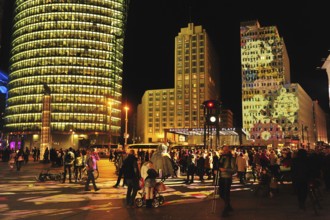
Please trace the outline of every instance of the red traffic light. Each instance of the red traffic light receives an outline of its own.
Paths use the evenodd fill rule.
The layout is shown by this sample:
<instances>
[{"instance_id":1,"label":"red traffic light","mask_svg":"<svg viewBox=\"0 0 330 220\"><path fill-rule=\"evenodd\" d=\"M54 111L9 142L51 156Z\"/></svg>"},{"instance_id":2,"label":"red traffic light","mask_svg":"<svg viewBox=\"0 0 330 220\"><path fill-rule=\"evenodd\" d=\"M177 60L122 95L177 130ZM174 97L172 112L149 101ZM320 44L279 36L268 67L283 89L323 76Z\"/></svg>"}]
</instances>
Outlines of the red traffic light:
<instances>
[{"instance_id":1,"label":"red traffic light","mask_svg":"<svg viewBox=\"0 0 330 220\"><path fill-rule=\"evenodd\" d=\"M214 103L212 102L208 102L207 105L207 107L212 108L214 107Z\"/></svg>"},{"instance_id":2,"label":"red traffic light","mask_svg":"<svg viewBox=\"0 0 330 220\"><path fill-rule=\"evenodd\" d=\"M204 108L209 109L219 109L220 107L220 102L216 100L206 100L208 101L204 101L203 104Z\"/></svg>"}]
</instances>

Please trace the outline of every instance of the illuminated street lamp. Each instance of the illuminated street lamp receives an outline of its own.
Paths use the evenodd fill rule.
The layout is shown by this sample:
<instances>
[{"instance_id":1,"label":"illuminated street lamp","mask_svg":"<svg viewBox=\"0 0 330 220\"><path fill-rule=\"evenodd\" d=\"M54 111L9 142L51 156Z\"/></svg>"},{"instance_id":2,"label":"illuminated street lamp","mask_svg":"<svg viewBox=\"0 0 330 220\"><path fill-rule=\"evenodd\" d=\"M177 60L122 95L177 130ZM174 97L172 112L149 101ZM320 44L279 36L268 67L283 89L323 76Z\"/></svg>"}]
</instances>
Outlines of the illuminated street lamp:
<instances>
[{"instance_id":1,"label":"illuminated street lamp","mask_svg":"<svg viewBox=\"0 0 330 220\"><path fill-rule=\"evenodd\" d=\"M127 131L128 125L128 113L129 107L126 106L124 107L125 111L125 131L124 136L125 142L124 146L126 147L127 143L127 138L128 140L129 135Z\"/></svg>"}]
</instances>

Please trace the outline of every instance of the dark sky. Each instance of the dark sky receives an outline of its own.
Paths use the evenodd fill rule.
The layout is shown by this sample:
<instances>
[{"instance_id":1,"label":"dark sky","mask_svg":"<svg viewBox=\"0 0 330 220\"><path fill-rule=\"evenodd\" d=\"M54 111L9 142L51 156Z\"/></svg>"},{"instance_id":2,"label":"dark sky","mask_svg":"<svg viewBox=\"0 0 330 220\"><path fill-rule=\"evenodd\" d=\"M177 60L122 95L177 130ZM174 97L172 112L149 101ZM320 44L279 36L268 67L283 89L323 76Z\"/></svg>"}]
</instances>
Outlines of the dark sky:
<instances>
[{"instance_id":1,"label":"dark sky","mask_svg":"<svg viewBox=\"0 0 330 220\"><path fill-rule=\"evenodd\" d=\"M260 4L251 2L243 4L237 1L223 4L223 1L211 0L147 0L139 1L133 0L129 7L125 53L124 82L123 86L124 96L131 103L139 103L145 90L174 87L174 39L182 27L186 27L189 21L202 26L208 33L214 45L219 56L221 83L221 100L224 108L229 108L233 111L237 126L241 126L241 96L240 41L240 21L258 20L261 26L277 26L280 36L284 38L290 60L291 72L291 82L300 84L313 100L317 99L324 111L329 112L328 85L328 78L325 70L315 70L324 63L320 59L328 57L330 46L330 31L327 11L325 5L316 5L316 1L310 1L305 5L300 2L292 7L288 7L276 1L272 4L266 3Z\"/></svg>"},{"instance_id":2,"label":"dark sky","mask_svg":"<svg viewBox=\"0 0 330 220\"><path fill-rule=\"evenodd\" d=\"M330 32L327 8L323 5L317 5L317 1L308 1L308 4L300 2L289 7L278 2L260 4L253 1L246 3L235 1L227 2L216 0L131 0L129 9L124 54L123 93L123 102L127 102L135 111L137 105L141 100L143 93L147 90L169 88L174 88L174 39L182 27L186 27L190 20L197 25L202 25L209 35L219 56L220 72L221 101L224 107L232 110L236 119L237 126L241 125L240 34L240 21L259 20L260 26L277 26L280 36L284 38L290 60L291 70L291 82L300 84L313 99L318 99L322 108L329 113L328 84L328 78L325 70L315 70L324 63L320 59L328 57L330 46ZM10 25L8 25L10 5L6 5L5 14L0 69L7 71L8 45L10 29ZM15 1L4 1L8 4Z\"/></svg>"}]
</instances>

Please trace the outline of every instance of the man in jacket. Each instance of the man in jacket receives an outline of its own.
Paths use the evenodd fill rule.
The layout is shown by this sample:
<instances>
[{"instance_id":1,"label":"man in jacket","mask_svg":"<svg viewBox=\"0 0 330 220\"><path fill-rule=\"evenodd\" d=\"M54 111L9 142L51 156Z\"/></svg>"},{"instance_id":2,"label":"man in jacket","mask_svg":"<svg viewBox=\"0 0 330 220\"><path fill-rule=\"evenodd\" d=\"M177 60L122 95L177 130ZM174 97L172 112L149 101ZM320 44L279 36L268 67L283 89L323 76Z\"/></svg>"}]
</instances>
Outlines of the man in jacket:
<instances>
[{"instance_id":1,"label":"man in jacket","mask_svg":"<svg viewBox=\"0 0 330 220\"><path fill-rule=\"evenodd\" d=\"M229 146L223 146L223 151L220 157L219 162L220 179L219 180L219 188L220 196L224 202L224 208L222 213L222 217L226 217L229 216L229 211L233 211L232 207L230 203L230 192L232 181L232 175L237 172L236 165L236 161L231 152L229 148Z\"/></svg>"},{"instance_id":2,"label":"man in jacket","mask_svg":"<svg viewBox=\"0 0 330 220\"><path fill-rule=\"evenodd\" d=\"M73 149L70 147L66 152L64 158L64 170L63 179L63 183L65 183L66 178L68 172L69 174L69 182L72 183L73 183L72 178L72 168L74 164L75 156L73 152Z\"/></svg>"},{"instance_id":3,"label":"man in jacket","mask_svg":"<svg viewBox=\"0 0 330 220\"><path fill-rule=\"evenodd\" d=\"M135 199L139 186L139 184L140 172L138 167L137 158L135 157L134 150L130 150L128 155L126 159L124 160L123 165L123 171L127 186L126 201L127 206L129 206L133 207Z\"/></svg>"},{"instance_id":4,"label":"man in jacket","mask_svg":"<svg viewBox=\"0 0 330 220\"><path fill-rule=\"evenodd\" d=\"M308 192L308 183L311 179L311 166L309 158L308 160L307 151L304 149L299 149L295 158L293 158L291 166L291 173L293 186L295 190L297 197L299 205L299 208L304 210L306 209L305 204L307 198Z\"/></svg>"}]
</instances>

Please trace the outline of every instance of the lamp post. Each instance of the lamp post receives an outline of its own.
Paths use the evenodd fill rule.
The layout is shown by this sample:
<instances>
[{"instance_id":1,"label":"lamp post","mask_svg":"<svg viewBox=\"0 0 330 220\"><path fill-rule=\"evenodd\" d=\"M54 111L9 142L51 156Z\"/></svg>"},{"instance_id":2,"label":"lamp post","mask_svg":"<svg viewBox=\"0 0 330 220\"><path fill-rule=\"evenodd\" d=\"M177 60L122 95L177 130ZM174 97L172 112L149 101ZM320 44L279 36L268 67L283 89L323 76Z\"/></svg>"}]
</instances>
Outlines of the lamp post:
<instances>
[{"instance_id":1,"label":"lamp post","mask_svg":"<svg viewBox=\"0 0 330 220\"><path fill-rule=\"evenodd\" d=\"M109 107L109 144L111 148L111 134L112 120L112 102L111 99L108 103Z\"/></svg>"},{"instance_id":2,"label":"lamp post","mask_svg":"<svg viewBox=\"0 0 330 220\"><path fill-rule=\"evenodd\" d=\"M124 146L126 147L127 144L128 134L127 130L128 126L128 112L129 108L126 106L124 107L125 111L125 131L124 136L125 142Z\"/></svg>"}]
</instances>

